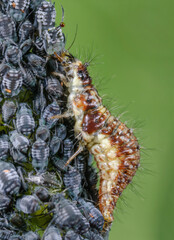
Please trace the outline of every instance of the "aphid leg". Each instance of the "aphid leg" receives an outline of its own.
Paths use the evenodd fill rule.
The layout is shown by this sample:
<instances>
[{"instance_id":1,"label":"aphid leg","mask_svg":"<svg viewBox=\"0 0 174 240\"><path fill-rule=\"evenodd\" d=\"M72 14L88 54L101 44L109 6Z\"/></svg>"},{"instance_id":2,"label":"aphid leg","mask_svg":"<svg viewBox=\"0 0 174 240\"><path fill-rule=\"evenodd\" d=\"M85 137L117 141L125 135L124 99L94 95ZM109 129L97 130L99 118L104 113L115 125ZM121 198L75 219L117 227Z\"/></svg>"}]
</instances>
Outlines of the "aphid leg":
<instances>
[{"instance_id":1,"label":"aphid leg","mask_svg":"<svg viewBox=\"0 0 174 240\"><path fill-rule=\"evenodd\" d=\"M56 72L52 72L51 74L56 77L59 77L60 79L66 87L69 87L69 83L68 83L66 78L63 74Z\"/></svg>"},{"instance_id":2,"label":"aphid leg","mask_svg":"<svg viewBox=\"0 0 174 240\"><path fill-rule=\"evenodd\" d=\"M22 172L22 168L20 167L17 168L17 173L18 173L21 179L23 189L26 191L27 191L28 187L27 183L25 182L24 177Z\"/></svg>"},{"instance_id":3,"label":"aphid leg","mask_svg":"<svg viewBox=\"0 0 174 240\"><path fill-rule=\"evenodd\" d=\"M76 152L72 155L66 163L65 166L69 165L72 160L85 149L84 148L82 145L80 145Z\"/></svg>"}]
</instances>

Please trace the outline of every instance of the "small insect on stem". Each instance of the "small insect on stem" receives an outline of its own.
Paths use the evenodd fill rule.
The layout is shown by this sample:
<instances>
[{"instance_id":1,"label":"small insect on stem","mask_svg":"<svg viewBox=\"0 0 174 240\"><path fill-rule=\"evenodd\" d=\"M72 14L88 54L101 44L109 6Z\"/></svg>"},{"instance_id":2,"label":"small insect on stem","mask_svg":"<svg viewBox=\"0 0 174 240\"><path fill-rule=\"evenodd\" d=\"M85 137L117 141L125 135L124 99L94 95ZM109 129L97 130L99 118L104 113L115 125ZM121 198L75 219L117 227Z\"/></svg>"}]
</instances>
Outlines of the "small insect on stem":
<instances>
[{"instance_id":1,"label":"small insect on stem","mask_svg":"<svg viewBox=\"0 0 174 240\"><path fill-rule=\"evenodd\" d=\"M97 91L92 84L92 80L87 70L87 64L82 64L82 62L75 58L67 51L66 52L62 52L60 56L56 53L55 53L58 63L61 64L64 69L66 80L68 83L68 89L69 93L67 105L68 111L59 116L53 116L53 118L67 117L73 114L75 121L74 131L76 135L81 134L80 146L76 153L72 156L71 156L66 165L82 151L83 147L86 147L93 155L99 169L100 175L99 200L99 208L106 222L106 225L112 223L113 219L113 212L117 201L122 192L131 181L139 165L140 155L140 148L136 138L131 130L117 118L112 116L105 106L102 105L102 100Z\"/></svg>"}]
</instances>

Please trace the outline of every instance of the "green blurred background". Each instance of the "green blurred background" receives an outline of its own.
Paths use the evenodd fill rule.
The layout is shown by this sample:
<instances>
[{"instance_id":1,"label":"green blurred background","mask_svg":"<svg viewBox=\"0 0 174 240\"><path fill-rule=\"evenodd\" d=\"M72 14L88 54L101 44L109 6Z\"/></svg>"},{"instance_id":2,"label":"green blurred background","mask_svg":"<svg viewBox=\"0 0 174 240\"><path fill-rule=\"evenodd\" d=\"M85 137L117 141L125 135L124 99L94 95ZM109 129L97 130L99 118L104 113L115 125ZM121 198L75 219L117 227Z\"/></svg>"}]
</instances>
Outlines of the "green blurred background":
<instances>
[{"instance_id":1,"label":"green blurred background","mask_svg":"<svg viewBox=\"0 0 174 240\"><path fill-rule=\"evenodd\" d=\"M64 30L67 37L67 47L71 46L76 30L76 26L78 23L78 33L74 44L70 51L84 61L88 61L94 57L89 70L100 93L103 97L105 103L109 106L115 105L116 109L112 111L115 115L126 112L121 118L123 121L127 120L127 126L136 128L136 134L139 138L143 148L142 153L141 168L135 177L134 184L124 191L123 195L118 204L118 209L115 213L115 218L109 240L164 240L174 239L174 189L173 185L174 173L174 163L173 156L174 138L173 123L174 117L173 110L174 100L173 96L174 80L174 31L173 27L174 21L174 0L109 0L105 1L93 0L84 1L80 0L66 0L60 1L56 0L57 16L57 23L61 22L61 9L60 4L62 4L65 10L65 20L66 26Z\"/></svg>"}]
</instances>

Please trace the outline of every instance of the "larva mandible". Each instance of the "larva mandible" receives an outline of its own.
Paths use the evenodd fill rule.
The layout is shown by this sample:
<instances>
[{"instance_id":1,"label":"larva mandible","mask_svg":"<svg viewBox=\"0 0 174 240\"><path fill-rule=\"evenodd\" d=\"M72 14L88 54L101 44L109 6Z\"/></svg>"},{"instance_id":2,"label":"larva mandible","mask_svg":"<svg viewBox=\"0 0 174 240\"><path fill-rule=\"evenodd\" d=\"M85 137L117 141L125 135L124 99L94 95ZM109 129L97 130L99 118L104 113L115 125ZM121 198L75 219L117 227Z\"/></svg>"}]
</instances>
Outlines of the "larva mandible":
<instances>
[{"instance_id":1,"label":"larva mandible","mask_svg":"<svg viewBox=\"0 0 174 240\"><path fill-rule=\"evenodd\" d=\"M99 170L100 174L99 201L99 208L104 217L105 221L109 223L113 222L113 211L117 201L122 192L131 181L139 165L140 157L140 148L136 138L131 130L123 123L115 117L111 116L111 114L102 103L102 101L97 91L92 84L92 80L87 70L87 66L71 55L68 51L64 51L59 56L55 53L59 62L64 67L65 75L66 76L57 74L68 87L69 92L68 101L68 112L62 115L63 118L72 115L75 119L75 123L74 130L76 135L81 135L81 140L80 142L81 146L76 154L79 153L84 145L93 154Z\"/></svg>"}]
</instances>

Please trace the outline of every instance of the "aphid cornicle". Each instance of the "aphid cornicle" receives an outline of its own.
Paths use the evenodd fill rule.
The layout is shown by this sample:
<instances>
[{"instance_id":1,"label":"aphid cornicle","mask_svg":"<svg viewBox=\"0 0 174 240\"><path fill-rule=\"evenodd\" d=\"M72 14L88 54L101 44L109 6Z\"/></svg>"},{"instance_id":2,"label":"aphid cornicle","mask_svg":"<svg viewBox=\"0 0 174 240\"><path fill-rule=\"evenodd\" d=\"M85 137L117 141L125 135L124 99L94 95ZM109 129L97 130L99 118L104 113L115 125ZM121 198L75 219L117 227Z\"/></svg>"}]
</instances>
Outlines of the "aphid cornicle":
<instances>
[{"instance_id":1,"label":"aphid cornicle","mask_svg":"<svg viewBox=\"0 0 174 240\"><path fill-rule=\"evenodd\" d=\"M112 116L110 112L102 104L102 100L99 96L97 91L92 84L92 80L87 70L87 66L67 52L63 52L60 56L56 55L58 60L64 67L69 89L68 106L69 112L62 115L63 116L73 115L75 119L75 123L74 130L77 135L81 134L81 146L78 152L82 151L84 145L93 154L100 172L99 204L99 207L104 217L105 221L109 223L113 221L113 211L117 201L122 192L131 181L139 165L140 156L139 145L136 138L133 134L131 129L130 129L117 118Z\"/></svg>"}]
</instances>

